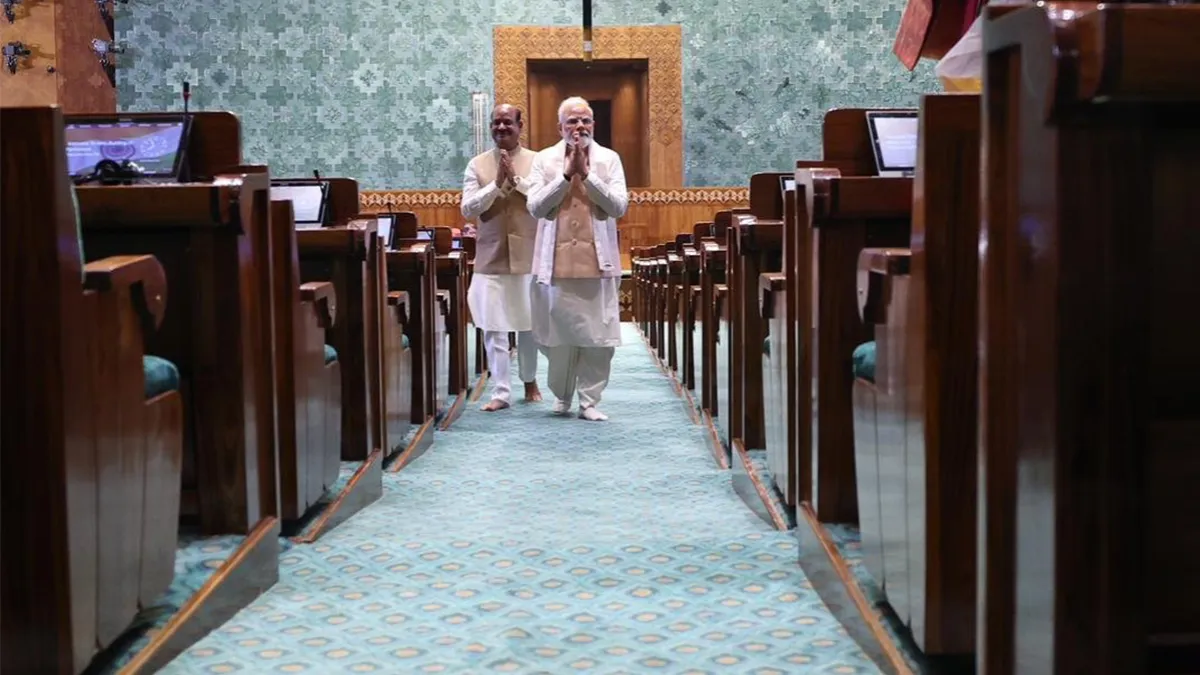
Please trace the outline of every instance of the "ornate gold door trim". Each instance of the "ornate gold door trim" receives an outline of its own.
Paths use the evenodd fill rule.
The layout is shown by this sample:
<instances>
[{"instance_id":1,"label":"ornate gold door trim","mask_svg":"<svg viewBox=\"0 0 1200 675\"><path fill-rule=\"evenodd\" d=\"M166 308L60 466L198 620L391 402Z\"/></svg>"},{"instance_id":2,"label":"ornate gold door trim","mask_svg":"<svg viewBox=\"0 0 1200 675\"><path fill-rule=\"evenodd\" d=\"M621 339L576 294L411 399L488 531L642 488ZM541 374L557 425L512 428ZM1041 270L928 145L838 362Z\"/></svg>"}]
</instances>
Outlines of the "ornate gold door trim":
<instances>
[{"instance_id":1,"label":"ornate gold door trim","mask_svg":"<svg viewBox=\"0 0 1200 675\"><path fill-rule=\"evenodd\" d=\"M682 31L680 25L616 26L596 27L593 32L593 56L594 60L615 59L645 59L648 64L650 182L652 187L681 187L683 183ZM581 59L583 30L579 27L497 26L494 30L494 96L496 102L511 102L524 108L528 106L527 59ZM528 131L522 130L522 144L528 144Z\"/></svg>"}]
</instances>

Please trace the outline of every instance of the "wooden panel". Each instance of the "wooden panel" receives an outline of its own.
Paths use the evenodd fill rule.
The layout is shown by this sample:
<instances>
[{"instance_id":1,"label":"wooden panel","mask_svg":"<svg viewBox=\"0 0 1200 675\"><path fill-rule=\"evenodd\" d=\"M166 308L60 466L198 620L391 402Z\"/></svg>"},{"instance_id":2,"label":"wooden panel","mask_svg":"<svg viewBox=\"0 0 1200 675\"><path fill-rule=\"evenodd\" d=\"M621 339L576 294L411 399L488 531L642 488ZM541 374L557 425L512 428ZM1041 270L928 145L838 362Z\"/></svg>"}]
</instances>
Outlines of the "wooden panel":
<instances>
[{"instance_id":1,"label":"wooden panel","mask_svg":"<svg viewBox=\"0 0 1200 675\"><path fill-rule=\"evenodd\" d=\"M0 195L3 261L3 320L6 327L2 385L8 418L3 437L3 555L0 559L0 629L8 649L0 660L0 673L80 673L97 650L107 647L129 626L140 606L162 594L173 575L179 503L182 399L176 391L146 401L144 392L143 343L162 322L167 304L167 282L162 266L152 256L120 255L84 264L76 233L76 213L67 176L62 113L56 107L8 108L0 115L3 180Z\"/></svg>"},{"instance_id":2,"label":"wooden panel","mask_svg":"<svg viewBox=\"0 0 1200 675\"><path fill-rule=\"evenodd\" d=\"M65 114L96 114L115 113L117 101L116 90L97 57L91 50L91 41L95 39L110 40L113 36L102 19L95 0L56 0L57 52L57 99ZM120 66L121 55L109 56ZM181 83L171 83L181 90Z\"/></svg>"},{"instance_id":3,"label":"wooden panel","mask_svg":"<svg viewBox=\"0 0 1200 675\"><path fill-rule=\"evenodd\" d=\"M370 337L381 319L381 305L374 299L379 278L378 264L372 265L371 251L375 237L376 222L364 220L344 226L305 230L296 233L301 262L301 281L331 281L336 289L338 319L327 335L327 340L337 350L342 379L341 407L342 423L341 459L347 461L363 461L376 449L384 447L384 435L380 399L382 395L372 377L379 369L380 358L372 352Z\"/></svg>"},{"instance_id":4,"label":"wooden panel","mask_svg":"<svg viewBox=\"0 0 1200 675\"><path fill-rule=\"evenodd\" d=\"M1021 8L985 25L984 170L980 271L981 521L981 661L984 673L1195 673L1200 657L1200 531L1195 517L1196 437L1200 424L1199 322L1191 309L1200 303L1200 238L1195 224L1199 216L1200 90L1193 72L1200 56L1194 37L1200 30L1200 8L1192 6L1038 6Z\"/></svg>"},{"instance_id":5,"label":"wooden panel","mask_svg":"<svg viewBox=\"0 0 1200 675\"><path fill-rule=\"evenodd\" d=\"M557 110L562 100L569 96L582 96L595 106L601 101L609 102L611 142L603 139L600 127L602 122L600 110L596 112L596 140L620 154L628 187L644 187L649 185L649 143L646 102L647 78L647 62L644 58L586 62L575 60L528 60L528 100L514 103L526 107L527 118L525 125L529 130L530 147L536 149L549 147L560 140Z\"/></svg>"},{"instance_id":6,"label":"wooden panel","mask_svg":"<svg viewBox=\"0 0 1200 675\"><path fill-rule=\"evenodd\" d=\"M977 390L978 257L980 117L979 97L967 95L935 95L922 98L918 172L914 188L911 276L912 291L904 320L908 331L903 370L907 412L908 532L913 612L909 625L918 643L927 654L972 654L975 642L975 589L977 433Z\"/></svg>"},{"instance_id":7,"label":"wooden panel","mask_svg":"<svg viewBox=\"0 0 1200 675\"><path fill-rule=\"evenodd\" d=\"M691 233L695 223L710 220L716 211L748 207L749 195L747 188L712 187L708 188L651 189L631 189L628 212L618 223L623 269L629 269L630 247L655 244L673 240L677 234ZM422 226L460 227L463 222L460 207L460 190L434 190L406 191L360 191L361 210L365 213L408 211L415 213Z\"/></svg>"},{"instance_id":8,"label":"wooden panel","mask_svg":"<svg viewBox=\"0 0 1200 675\"><path fill-rule=\"evenodd\" d=\"M56 5L61 4L62 0L46 0L39 2L27 0L23 4L13 6L15 21L11 24L0 16L0 45L5 45L11 41L21 41L31 52L30 56L19 58L17 72L11 75L6 68L0 74L0 106L13 107L57 104L58 100L57 76L46 71L48 67L56 66L57 48L55 25ZM0 67L5 63L0 58Z\"/></svg>"}]
</instances>

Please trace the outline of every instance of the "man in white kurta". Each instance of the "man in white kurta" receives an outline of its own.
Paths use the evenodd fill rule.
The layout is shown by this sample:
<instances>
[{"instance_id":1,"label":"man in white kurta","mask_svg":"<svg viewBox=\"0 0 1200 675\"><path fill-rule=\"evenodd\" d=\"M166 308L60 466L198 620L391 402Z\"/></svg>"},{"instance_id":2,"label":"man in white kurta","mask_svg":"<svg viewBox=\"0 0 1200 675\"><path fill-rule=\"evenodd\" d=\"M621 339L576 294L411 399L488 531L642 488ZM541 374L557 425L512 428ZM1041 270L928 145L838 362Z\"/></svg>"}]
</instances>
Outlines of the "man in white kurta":
<instances>
[{"instance_id":1,"label":"man in white kurta","mask_svg":"<svg viewBox=\"0 0 1200 675\"><path fill-rule=\"evenodd\" d=\"M531 290L534 336L548 357L548 383L557 398L554 412L568 415L576 391L579 396L579 418L601 422L608 418L596 408L608 381L614 349L620 345L619 290L621 272L615 220L625 214L628 198L622 163L617 153L593 142L594 114L585 100L575 97L563 101L558 112L562 141L536 154L529 176L528 209L539 220L533 259L534 283Z\"/></svg>"},{"instance_id":2,"label":"man in white kurta","mask_svg":"<svg viewBox=\"0 0 1200 675\"><path fill-rule=\"evenodd\" d=\"M526 198L530 185L527 179L536 152L520 146L521 112L511 105L501 104L493 109L491 125L495 148L473 158L465 169L461 211L465 218L478 218L474 271L467 299L474 325L482 330L493 387L491 400L481 408L488 412L508 408L511 403L509 332L517 333L518 374L525 386L525 401L539 401L541 397L536 380L538 347L533 337L530 298L532 257L537 225L527 208Z\"/></svg>"}]
</instances>

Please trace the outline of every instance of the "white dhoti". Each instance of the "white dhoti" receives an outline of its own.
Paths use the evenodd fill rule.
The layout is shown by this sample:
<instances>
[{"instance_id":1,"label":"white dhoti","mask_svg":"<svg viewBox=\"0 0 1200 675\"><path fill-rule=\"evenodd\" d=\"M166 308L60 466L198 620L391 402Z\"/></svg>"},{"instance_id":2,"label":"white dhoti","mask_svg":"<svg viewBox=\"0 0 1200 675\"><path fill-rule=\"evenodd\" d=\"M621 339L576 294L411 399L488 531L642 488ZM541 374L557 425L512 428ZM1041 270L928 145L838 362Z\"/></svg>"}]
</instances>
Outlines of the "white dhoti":
<instances>
[{"instance_id":1,"label":"white dhoti","mask_svg":"<svg viewBox=\"0 0 1200 675\"><path fill-rule=\"evenodd\" d=\"M550 285L534 283L530 292L533 315L533 335L548 359L548 384L557 398L569 406L577 391L582 409L596 407L608 382L615 347L621 345L619 311L619 278L553 279Z\"/></svg>"},{"instance_id":2,"label":"white dhoti","mask_svg":"<svg viewBox=\"0 0 1200 675\"><path fill-rule=\"evenodd\" d=\"M518 340L518 374L524 384L536 381L538 347L532 332L530 285L533 275L499 275L475 273L472 278L467 299L474 325L483 330L488 366L493 384L492 399L509 403L511 398L510 356L509 333L516 332Z\"/></svg>"}]
</instances>

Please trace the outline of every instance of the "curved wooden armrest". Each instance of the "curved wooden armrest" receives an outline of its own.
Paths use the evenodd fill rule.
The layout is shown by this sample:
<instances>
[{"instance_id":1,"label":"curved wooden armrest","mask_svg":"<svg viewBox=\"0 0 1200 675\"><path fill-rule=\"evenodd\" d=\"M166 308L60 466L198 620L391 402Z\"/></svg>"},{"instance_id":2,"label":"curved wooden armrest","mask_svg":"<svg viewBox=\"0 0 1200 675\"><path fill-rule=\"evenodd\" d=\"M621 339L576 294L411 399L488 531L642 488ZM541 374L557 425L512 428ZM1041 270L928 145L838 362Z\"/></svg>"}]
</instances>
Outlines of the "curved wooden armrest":
<instances>
[{"instance_id":1,"label":"curved wooden armrest","mask_svg":"<svg viewBox=\"0 0 1200 675\"><path fill-rule=\"evenodd\" d=\"M85 276L84 285L87 290L104 292L120 288L129 288L135 307L150 330L157 329L163 320L167 298L167 284L164 268L154 255L124 255L110 257L88 263L84 267Z\"/></svg>"},{"instance_id":2,"label":"curved wooden armrest","mask_svg":"<svg viewBox=\"0 0 1200 675\"><path fill-rule=\"evenodd\" d=\"M336 293L334 285L329 282L307 282L300 285L300 297L302 301L312 303L320 326L327 329L333 326L336 318Z\"/></svg>"},{"instance_id":3,"label":"curved wooden armrest","mask_svg":"<svg viewBox=\"0 0 1200 675\"><path fill-rule=\"evenodd\" d=\"M759 311L761 318L766 319L775 318L775 293L785 290L786 284L786 275L782 273L760 273L759 278Z\"/></svg>"},{"instance_id":4,"label":"curved wooden armrest","mask_svg":"<svg viewBox=\"0 0 1200 675\"><path fill-rule=\"evenodd\" d=\"M911 260L911 250L906 248L867 248L860 253L858 268L859 279L858 296L859 313L863 322L870 325L884 325L887 321L887 309L892 290L893 278L909 275Z\"/></svg>"},{"instance_id":5,"label":"curved wooden armrest","mask_svg":"<svg viewBox=\"0 0 1200 675\"><path fill-rule=\"evenodd\" d=\"M858 260L858 268L860 272L871 272L888 276L908 275L910 271L912 253L910 248L865 248L860 252Z\"/></svg>"},{"instance_id":6,"label":"curved wooden armrest","mask_svg":"<svg viewBox=\"0 0 1200 675\"><path fill-rule=\"evenodd\" d=\"M387 302L389 306L394 307L397 315L402 326L407 324L409 317L409 296L407 291L389 291L387 294Z\"/></svg>"}]
</instances>

